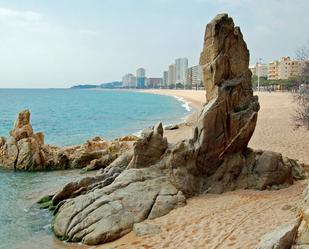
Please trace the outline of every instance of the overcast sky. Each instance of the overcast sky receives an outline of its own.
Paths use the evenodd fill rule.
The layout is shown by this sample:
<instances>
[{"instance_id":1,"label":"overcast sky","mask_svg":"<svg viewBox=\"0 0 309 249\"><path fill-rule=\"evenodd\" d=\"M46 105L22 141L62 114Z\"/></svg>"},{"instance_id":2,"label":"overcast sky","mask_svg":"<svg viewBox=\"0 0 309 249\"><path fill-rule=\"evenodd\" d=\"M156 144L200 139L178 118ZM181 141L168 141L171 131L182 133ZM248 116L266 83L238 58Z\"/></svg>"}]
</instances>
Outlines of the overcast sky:
<instances>
[{"instance_id":1,"label":"overcast sky","mask_svg":"<svg viewBox=\"0 0 309 249\"><path fill-rule=\"evenodd\" d=\"M0 1L0 88L27 88L67 87L82 83L99 83L120 80L124 74L130 72L135 73L136 68L141 67L146 68L146 74L150 77L161 77L163 71L178 57L188 57L190 65L197 64L202 47L205 26L216 14L225 12L232 16L236 25L240 26L250 51L252 64L256 62L257 58L263 58L264 62L284 56L295 57L296 50L307 42L309 38L309 0L168 0L16 0Z\"/></svg>"}]
</instances>

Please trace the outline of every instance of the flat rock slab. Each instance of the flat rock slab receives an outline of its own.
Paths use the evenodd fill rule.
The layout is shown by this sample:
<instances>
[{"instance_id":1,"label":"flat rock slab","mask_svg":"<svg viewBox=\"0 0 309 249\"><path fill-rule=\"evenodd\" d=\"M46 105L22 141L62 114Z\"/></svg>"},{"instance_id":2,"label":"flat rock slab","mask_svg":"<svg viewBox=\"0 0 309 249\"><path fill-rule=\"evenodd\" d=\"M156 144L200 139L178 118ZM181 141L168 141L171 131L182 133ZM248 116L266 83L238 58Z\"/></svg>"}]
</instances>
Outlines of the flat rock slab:
<instances>
[{"instance_id":1,"label":"flat rock slab","mask_svg":"<svg viewBox=\"0 0 309 249\"><path fill-rule=\"evenodd\" d=\"M60 209L54 218L53 229L55 235L67 241L80 242L90 245L94 245L111 241L121 237L132 230L135 223L138 223L148 218L155 218L166 214L177 207L185 204L185 198L182 193L173 186L166 176L162 175L161 170L152 167L145 169L130 169L125 171L111 184L102 189L95 190L67 201Z\"/></svg>"}]
</instances>

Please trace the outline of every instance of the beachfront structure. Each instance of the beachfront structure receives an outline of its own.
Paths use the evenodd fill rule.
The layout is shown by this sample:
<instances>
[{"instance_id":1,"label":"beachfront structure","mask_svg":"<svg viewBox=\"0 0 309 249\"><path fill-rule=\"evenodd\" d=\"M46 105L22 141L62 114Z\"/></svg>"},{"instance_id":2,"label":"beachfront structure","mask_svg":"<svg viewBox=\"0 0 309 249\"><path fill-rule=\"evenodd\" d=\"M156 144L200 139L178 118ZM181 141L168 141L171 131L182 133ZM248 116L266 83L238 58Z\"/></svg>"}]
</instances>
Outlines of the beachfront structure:
<instances>
[{"instance_id":1,"label":"beachfront structure","mask_svg":"<svg viewBox=\"0 0 309 249\"><path fill-rule=\"evenodd\" d=\"M146 84L146 70L143 68L138 68L136 72L136 82L137 88L145 88Z\"/></svg>"},{"instance_id":2,"label":"beachfront structure","mask_svg":"<svg viewBox=\"0 0 309 249\"><path fill-rule=\"evenodd\" d=\"M166 87L168 86L168 71L164 71L163 74L163 86Z\"/></svg>"},{"instance_id":3,"label":"beachfront structure","mask_svg":"<svg viewBox=\"0 0 309 249\"><path fill-rule=\"evenodd\" d=\"M186 58L179 58L175 60L175 84L179 84L179 83L185 86L186 85L186 81L187 75L186 77L188 66L188 59Z\"/></svg>"},{"instance_id":4,"label":"beachfront structure","mask_svg":"<svg viewBox=\"0 0 309 249\"><path fill-rule=\"evenodd\" d=\"M257 63L255 65L251 66L249 66L250 71L251 69L252 75L253 76L267 77L268 75L268 66L267 64Z\"/></svg>"},{"instance_id":5,"label":"beachfront structure","mask_svg":"<svg viewBox=\"0 0 309 249\"><path fill-rule=\"evenodd\" d=\"M274 80L287 79L292 78L297 76L301 73L302 67L302 62L298 60L293 60L289 57L282 57L280 60L274 61L269 62L268 67L268 80Z\"/></svg>"},{"instance_id":6,"label":"beachfront structure","mask_svg":"<svg viewBox=\"0 0 309 249\"><path fill-rule=\"evenodd\" d=\"M125 75L124 75L122 79L123 87L132 88L136 88L136 78L133 74L129 73Z\"/></svg>"},{"instance_id":7,"label":"beachfront structure","mask_svg":"<svg viewBox=\"0 0 309 249\"><path fill-rule=\"evenodd\" d=\"M175 66L176 65L172 64L170 66L169 64L168 75L168 85L170 88L174 88L175 86Z\"/></svg>"},{"instance_id":8,"label":"beachfront structure","mask_svg":"<svg viewBox=\"0 0 309 249\"><path fill-rule=\"evenodd\" d=\"M163 79L161 78L157 78L151 77L153 78L149 77L151 78L147 78L147 87L150 88L161 88L163 83Z\"/></svg>"},{"instance_id":9,"label":"beachfront structure","mask_svg":"<svg viewBox=\"0 0 309 249\"><path fill-rule=\"evenodd\" d=\"M186 78L186 87L189 88L196 89L203 84L203 73L202 66L198 65L196 65L187 69Z\"/></svg>"}]
</instances>

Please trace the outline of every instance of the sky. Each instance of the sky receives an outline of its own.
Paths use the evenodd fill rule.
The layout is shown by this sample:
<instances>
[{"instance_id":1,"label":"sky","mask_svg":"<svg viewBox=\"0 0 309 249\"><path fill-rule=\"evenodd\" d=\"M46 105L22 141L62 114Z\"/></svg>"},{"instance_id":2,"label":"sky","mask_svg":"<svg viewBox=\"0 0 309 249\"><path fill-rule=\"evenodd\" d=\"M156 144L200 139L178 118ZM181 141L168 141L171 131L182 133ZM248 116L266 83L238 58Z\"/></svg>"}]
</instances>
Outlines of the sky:
<instances>
[{"instance_id":1,"label":"sky","mask_svg":"<svg viewBox=\"0 0 309 249\"><path fill-rule=\"evenodd\" d=\"M78 84L97 84L113 81L120 81L123 75L127 73L134 73L138 67L145 67L147 77L162 77L162 73L178 57L188 57L190 66L198 64L200 53L202 49L205 26L217 13L227 13L234 19L234 23L241 28L245 40L250 51L250 63L254 64L260 57L264 63L285 56L295 57L298 49L309 41L309 0L303 0L40 0L0 0L0 88L57 88L68 87Z\"/></svg>"}]
</instances>

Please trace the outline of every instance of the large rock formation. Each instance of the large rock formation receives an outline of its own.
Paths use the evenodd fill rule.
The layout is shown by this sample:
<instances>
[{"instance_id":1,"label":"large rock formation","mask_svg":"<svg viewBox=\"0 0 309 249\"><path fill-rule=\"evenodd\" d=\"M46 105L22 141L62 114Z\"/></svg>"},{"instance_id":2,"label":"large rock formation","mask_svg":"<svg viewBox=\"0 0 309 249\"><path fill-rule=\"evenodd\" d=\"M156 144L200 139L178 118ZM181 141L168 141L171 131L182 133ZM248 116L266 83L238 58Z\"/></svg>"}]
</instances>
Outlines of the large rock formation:
<instances>
[{"instance_id":1,"label":"large rock formation","mask_svg":"<svg viewBox=\"0 0 309 249\"><path fill-rule=\"evenodd\" d=\"M8 138L0 137L0 166L6 168L10 169L27 171L81 168L88 170L104 168L114 161L117 157L126 151L131 149L133 142L138 138L131 136L129 136L111 141L104 140L98 137L88 141L84 144L80 146L67 147L63 148L48 145L44 143L44 134L40 132L38 133L34 133L30 122L30 113L27 109L18 114L18 116Z\"/></svg>"},{"instance_id":2,"label":"large rock formation","mask_svg":"<svg viewBox=\"0 0 309 249\"><path fill-rule=\"evenodd\" d=\"M176 144L167 144L161 124L144 132L142 137L134 144L133 154L128 152L116 160L95 177L68 184L53 197L53 204L57 205L52 225L55 235L62 239L76 242L81 241L87 244L97 244L114 240L131 231L134 225L146 219L152 219L166 214L175 208L185 204L185 197L207 192L218 193L239 188L252 188L261 190L272 187L279 188L292 184L294 179L300 179L304 177L304 173L302 169L293 159L283 158L281 154L265 151L254 151L246 147L254 130L259 106L257 98L253 96L250 79L251 74L248 69L249 53L239 28L235 27L232 19L224 14L216 17L207 25L204 48L200 61L204 68L205 84L207 91L207 102L200 115L192 139L181 141Z\"/></svg>"},{"instance_id":3,"label":"large rock formation","mask_svg":"<svg viewBox=\"0 0 309 249\"><path fill-rule=\"evenodd\" d=\"M249 65L249 52L239 27L234 27L233 19L224 14L215 17L207 26L204 41L204 47L200 59L200 63L203 67L205 87L208 102L200 115L193 139L196 163L199 171L208 175L213 173L222 162L225 154L226 155L244 151L255 129L259 107L257 96L253 96L251 84L251 71L248 69Z\"/></svg>"}]
</instances>

